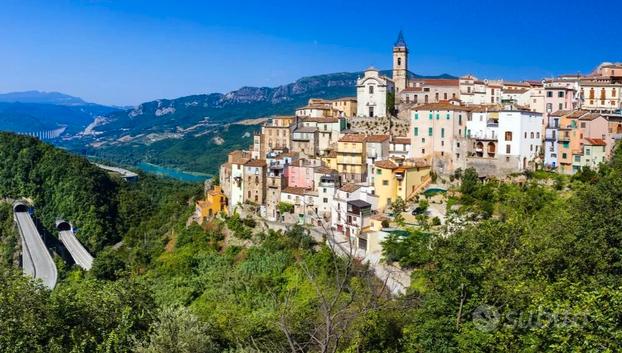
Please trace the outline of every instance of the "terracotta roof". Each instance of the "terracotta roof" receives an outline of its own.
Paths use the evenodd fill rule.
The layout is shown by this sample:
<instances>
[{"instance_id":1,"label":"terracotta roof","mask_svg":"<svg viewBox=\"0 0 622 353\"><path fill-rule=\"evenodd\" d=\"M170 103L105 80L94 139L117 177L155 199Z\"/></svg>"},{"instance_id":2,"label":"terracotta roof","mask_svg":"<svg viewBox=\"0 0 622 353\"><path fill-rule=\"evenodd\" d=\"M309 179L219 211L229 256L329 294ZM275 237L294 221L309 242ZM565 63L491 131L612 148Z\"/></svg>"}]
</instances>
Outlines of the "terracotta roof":
<instances>
[{"instance_id":1,"label":"terracotta roof","mask_svg":"<svg viewBox=\"0 0 622 353\"><path fill-rule=\"evenodd\" d=\"M360 143L365 142L366 136L361 134L346 134L337 141L342 142L358 142Z\"/></svg>"},{"instance_id":2,"label":"terracotta roof","mask_svg":"<svg viewBox=\"0 0 622 353\"><path fill-rule=\"evenodd\" d=\"M251 160L245 163L244 166L253 167L265 167L267 164L265 159L253 159L255 160Z\"/></svg>"},{"instance_id":3,"label":"terracotta roof","mask_svg":"<svg viewBox=\"0 0 622 353\"><path fill-rule=\"evenodd\" d=\"M420 79L414 81L423 82L424 85L435 86L459 86L459 80L457 79Z\"/></svg>"},{"instance_id":4,"label":"terracotta roof","mask_svg":"<svg viewBox=\"0 0 622 353\"><path fill-rule=\"evenodd\" d=\"M496 112L501 111L502 107L499 105L476 105L471 107L470 107L472 112Z\"/></svg>"},{"instance_id":5,"label":"terracotta roof","mask_svg":"<svg viewBox=\"0 0 622 353\"><path fill-rule=\"evenodd\" d=\"M393 162L389 160L379 160L374 163L375 166L379 168L386 169L395 169L399 166Z\"/></svg>"},{"instance_id":6,"label":"terracotta roof","mask_svg":"<svg viewBox=\"0 0 622 353\"><path fill-rule=\"evenodd\" d=\"M589 113L591 114L586 114L580 117L579 120L585 120L590 121L595 119L601 116L601 114L599 113Z\"/></svg>"},{"instance_id":7,"label":"terracotta roof","mask_svg":"<svg viewBox=\"0 0 622 353\"><path fill-rule=\"evenodd\" d=\"M586 138L587 143L585 144L596 146L606 146L606 142L602 139L592 138Z\"/></svg>"},{"instance_id":8,"label":"terracotta roof","mask_svg":"<svg viewBox=\"0 0 622 353\"><path fill-rule=\"evenodd\" d=\"M323 157L332 158L336 158L337 156L337 151L333 149L334 150L330 150L328 154L325 156Z\"/></svg>"},{"instance_id":9,"label":"terracotta roof","mask_svg":"<svg viewBox=\"0 0 622 353\"><path fill-rule=\"evenodd\" d=\"M411 139L407 137L393 137L392 141L391 142L395 144L411 144Z\"/></svg>"},{"instance_id":10,"label":"terracotta roof","mask_svg":"<svg viewBox=\"0 0 622 353\"><path fill-rule=\"evenodd\" d=\"M580 110L576 110L567 116L570 118L579 118L584 115L588 113L587 111Z\"/></svg>"},{"instance_id":11,"label":"terracotta roof","mask_svg":"<svg viewBox=\"0 0 622 353\"><path fill-rule=\"evenodd\" d=\"M304 122L308 122L325 123L337 123L339 122L339 118L335 117L303 117L300 119Z\"/></svg>"},{"instance_id":12,"label":"terracotta roof","mask_svg":"<svg viewBox=\"0 0 622 353\"><path fill-rule=\"evenodd\" d=\"M317 173L324 174L334 174L339 172L326 166L317 166L319 167L315 167L314 171Z\"/></svg>"},{"instance_id":13,"label":"terracotta roof","mask_svg":"<svg viewBox=\"0 0 622 353\"><path fill-rule=\"evenodd\" d=\"M390 139L390 136L388 135L367 135L365 141L368 142L382 142L386 141Z\"/></svg>"},{"instance_id":14,"label":"terracotta roof","mask_svg":"<svg viewBox=\"0 0 622 353\"><path fill-rule=\"evenodd\" d=\"M414 159L406 159L404 162L405 165L409 166L413 167L412 166L420 168L429 167L431 166L429 162L424 158L418 158Z\"/></svg>"},{"instance_id":15,"label":"terracotta roof","mask_svg":"<svg viewBox=\"0 0 622 353\"><path fill-rule=\"evenodd\" d=\"M362 186L352 183L348 183L344 185L338 190L350 193L355 191L357 190Z\"/></svg>"},{"instance_id":16,"label":"terracotta roof","mask_svg":"<svg viewBox=\"0 0 622 353\"><path fill-rule=\"evenodd\" d=\"M287 193L299 195L304 195L306 190L305 188L297 187L287 187L281 190L282 193Z\"/></svg>"},{"instance_id":17,"label":"terracotta roof","mask_svg":"<svg viewBox=\"0 0 622 353\"><path fill-rule=\"evenodd\" d=\"M570 110L559 110L550 114L549 116L558 117L566 116L572 113L574 111Z\"/></svg>"},{"instance_id":18,"label":"terracotta roof","mask_svg":"<svg viewBox=\"0 0 622 353\"><path fill-rule=\"evenodd\" d=\"M245 151L237 150L236 151L230 152L229 155L229 160L230 160L232 164L244 164L250 160L250 154Z\"/></svg>"},{"instance_id":19,"label":"terracotta roof","mask_svg":"<svg viewBox=\"0 0 622 353\"><path fill-rule=\"evenodd\" d=\"M422 110L431 111L439 111L443 110L450 111L467 111L471 110L468 107L452 104L446 101L442 101L444 102L434 103L424 104L413 108L413 110L418 111L424 111Z\"/></svg>"}]
</instances>

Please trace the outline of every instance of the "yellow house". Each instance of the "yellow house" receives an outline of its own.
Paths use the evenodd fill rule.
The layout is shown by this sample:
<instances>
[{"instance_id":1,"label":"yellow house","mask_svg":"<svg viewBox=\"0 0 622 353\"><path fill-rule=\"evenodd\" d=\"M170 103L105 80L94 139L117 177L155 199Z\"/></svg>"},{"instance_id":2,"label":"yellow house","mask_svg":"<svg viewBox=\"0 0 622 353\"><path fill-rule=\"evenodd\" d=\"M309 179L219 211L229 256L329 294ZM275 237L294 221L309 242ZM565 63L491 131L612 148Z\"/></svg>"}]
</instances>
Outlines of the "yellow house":
<instances>
[{"instance_id":1,"label":"yellow house","mask_svg":"<svg viewBox=\"0 0 622 353\"><path fill-rule=\"evenodd\" d=\"M373 172L375 173L374 184L375 193L378 197L378 209L383 210L399 197L405 200L409 200L422 190L431 181L430 172L430 165L424 160L404 160L396 159L394 160L383 160L375 162Z\"/></svg>"},{"instance_id":2,"label":"yellow house","mask_svg":"<svg viewBox=\"0 0 622 353\"><path fill-rule=\"evenodd\" d=\"M336 150L331 150L329 153L321 157L320 158L324 165L331 169L336 170L337 170L337 154Z\"/></svg>"},{"instance_id":3,"label":"yellow house","mask_svg":"<svg viewBox=\"0 0 622 353\"><path fill-rule=\"evenodd\" d=\"M198 223L203 223L205 220L214 216L221 212L227 212L227 199L223 192L221 186L215 186L206 193L206 199L197 201L195 211L195 218Z\"/></svg>"},{"instance_id":4,"label":"yellow house","mask_svg":"<svg viewBox=\"0 0 622 353\"><path fill-rule=\"evenodd\" d=\"M337 151L337 170L343 177L345 182L362 182L366 181L367 177L366 152L366 136L357 134L346 134L338 140Z\"/></svg>"}]
</instances>

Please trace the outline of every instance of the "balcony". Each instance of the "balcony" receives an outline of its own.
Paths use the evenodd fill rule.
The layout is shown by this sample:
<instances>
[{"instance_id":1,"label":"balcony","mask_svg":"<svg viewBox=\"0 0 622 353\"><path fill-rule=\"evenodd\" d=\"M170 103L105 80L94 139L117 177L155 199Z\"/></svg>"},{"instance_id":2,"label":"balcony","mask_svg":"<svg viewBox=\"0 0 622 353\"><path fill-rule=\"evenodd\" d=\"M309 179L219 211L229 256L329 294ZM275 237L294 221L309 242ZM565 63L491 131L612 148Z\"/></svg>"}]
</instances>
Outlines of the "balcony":
<instances>
[{"instance_id":1,"label":"balcony","mask_svg":"<svg viewBox=\"0 0 622 353\"><path fill-rule=\"evenodd\" d=\"M570 136L565 134L561 134L563 135L559 135L558 140L560 142L569 142L570 140Z\"/></svg>"}]
</instances>

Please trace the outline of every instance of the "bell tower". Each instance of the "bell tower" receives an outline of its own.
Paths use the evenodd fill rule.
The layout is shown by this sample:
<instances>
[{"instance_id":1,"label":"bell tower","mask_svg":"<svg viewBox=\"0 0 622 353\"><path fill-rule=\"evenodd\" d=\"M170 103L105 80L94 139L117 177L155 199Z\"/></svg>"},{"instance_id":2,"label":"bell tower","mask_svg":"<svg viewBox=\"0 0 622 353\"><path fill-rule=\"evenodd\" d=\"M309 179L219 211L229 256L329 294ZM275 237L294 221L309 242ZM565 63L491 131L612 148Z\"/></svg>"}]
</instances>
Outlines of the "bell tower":
<instances>
[{"instance_id":1,"label":"bell tower","mask_svg":"<svg viewBox=\"0 0 622 353\"><path fill-rule=\"evenodd\" d=\"M394 82L395 86L396 101L397 101L397 97L400 92L407 87L408 77L408 49L405 41L403 36L403 32L400 30L398 37L394 45L393 50L393 71L392 78Z\"/></svg>"}]
</instances>

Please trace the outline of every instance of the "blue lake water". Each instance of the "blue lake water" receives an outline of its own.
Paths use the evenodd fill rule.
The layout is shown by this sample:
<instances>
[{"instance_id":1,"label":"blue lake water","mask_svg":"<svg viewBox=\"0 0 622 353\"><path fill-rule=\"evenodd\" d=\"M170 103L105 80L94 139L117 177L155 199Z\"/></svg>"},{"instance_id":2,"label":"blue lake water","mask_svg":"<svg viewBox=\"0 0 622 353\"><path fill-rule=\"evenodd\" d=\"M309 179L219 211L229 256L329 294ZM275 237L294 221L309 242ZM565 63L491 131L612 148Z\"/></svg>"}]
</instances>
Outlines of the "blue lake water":
<instances>
[{"instance_id":1,"label":"blue lake water","mask_svg":"<svg viewBox=\"0 0 622 353\"><path fill-rule=\"evenodd\" d=\"M145 162L138 163L135 167L145 172L168 177L182 181L189 182L203 182L207 179L209 179L213 176L207 174L192 172L187 172L172 168L169 168Z\"/></svg>"}]
</instances>

